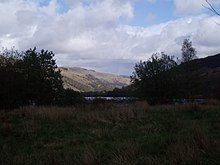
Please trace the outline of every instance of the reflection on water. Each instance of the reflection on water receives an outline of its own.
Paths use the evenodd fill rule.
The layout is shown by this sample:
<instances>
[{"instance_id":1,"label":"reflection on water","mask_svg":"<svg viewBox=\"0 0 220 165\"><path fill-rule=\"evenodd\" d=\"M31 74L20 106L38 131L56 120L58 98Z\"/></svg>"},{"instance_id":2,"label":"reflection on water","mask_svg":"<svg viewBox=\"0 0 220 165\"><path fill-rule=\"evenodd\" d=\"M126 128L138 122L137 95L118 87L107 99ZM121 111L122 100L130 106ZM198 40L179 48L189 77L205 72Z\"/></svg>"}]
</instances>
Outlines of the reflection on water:
<instances>
[{"instance_id":1,"label":"reflection on water","mask_svg":"<svg viewBox=\"0 0 220 165\"><path fill-rule=\"evenodd\" d=\"M108 100L113 101L133 101L139 99L135 97L83 97L88 101L92 101L98 99Z\"/></svg>"}]
</instances>

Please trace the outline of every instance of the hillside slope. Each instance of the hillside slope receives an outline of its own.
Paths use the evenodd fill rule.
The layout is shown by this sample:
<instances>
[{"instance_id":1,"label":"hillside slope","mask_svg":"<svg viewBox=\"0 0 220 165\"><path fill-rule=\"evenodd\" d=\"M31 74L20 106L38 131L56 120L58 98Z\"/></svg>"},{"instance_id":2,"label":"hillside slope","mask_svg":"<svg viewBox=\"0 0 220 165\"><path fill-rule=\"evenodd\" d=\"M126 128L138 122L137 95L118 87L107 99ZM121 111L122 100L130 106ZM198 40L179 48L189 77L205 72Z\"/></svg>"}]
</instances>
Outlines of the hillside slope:
<instances>
[{"instance_id":1,"label":"hillside slope","mask_svg":"<svg viewBox=\"0 0 220 165\"><path fill-rule=\"evenodd\" d=\"M218 54L214 55L208 56L204 58L200 58L184 63L178 66L182 69L184 68L184 67L189 69L190 70L195 70L204 68L208 68L211 69L220 67L220 54Z\"/></svg>"},{"instance_id":2,"label":"hillside slope","mask_svg":"<svg viewBox=\"0 0 220 165\"><path fill-rule=\"evenodd\" d=\"M104 91L109 91L114 89L115 88L121 88L129 85L130 83L130 78L125 76L119 76L111 74L97 72L93 70L89 70L81 68L76 67L72 68L66 68L63 67L59 68L61 71L61 75L63 76L64 86L66 88L70 88L76 91L85 92Z\"/></svg>"},{"instance_id":3,"label":"hillside slope","mask_svg":"<svg viewBox=\"0 0 220 165\"><path fill-rule=\"evenodd\" d=\"M189 83L190 86L197 90L197 93L201 95L202 97L207 98L219 98L220 100L220 54L215 54L217 55L210 56L203 58L198 59L190 61L191 62L184 63L178 66L178 69L184 71L182 72L186 72L182 74L188 75L188 78L191 77L190 79L194 77L196 79L196 83L195 84L191 84Z\"/></svg>"}]
</instances>

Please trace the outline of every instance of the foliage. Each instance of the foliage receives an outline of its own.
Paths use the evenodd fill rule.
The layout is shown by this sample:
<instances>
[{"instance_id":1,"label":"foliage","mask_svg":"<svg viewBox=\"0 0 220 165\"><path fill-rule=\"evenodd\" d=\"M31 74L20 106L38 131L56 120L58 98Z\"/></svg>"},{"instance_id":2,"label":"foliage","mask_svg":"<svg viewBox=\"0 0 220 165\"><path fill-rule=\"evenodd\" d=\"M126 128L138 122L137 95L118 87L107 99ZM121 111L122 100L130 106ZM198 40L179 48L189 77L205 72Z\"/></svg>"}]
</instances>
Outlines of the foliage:
<instances>
[{"instance_id":1,"label":"foliage","mask_svg":"<svg viewBox=\"0 0 220 165\"><path fill-rule=\"evenodd\" d=\"M61 96L62 94L62 96L58 102L58 105L61 106L72 106L80 103L80 104L85 102L85 100L81 95L80 93L68 88L69 89L65 89L63 90Z\"/></svg>"},{"instance_id":2,"label":"foliage","mask_svg":"<svg viewBox=\"0 0 220 165\"><path fill-rule=\"evenodd\" d=\"M27 99L41 105L44 104L51 104L57 101L58 99L59 94L63 89L62 83L62 78L60 72L57 68L55 61L53 58L55 53L43 50L39 52L36 51L36 48L33 49L27 50L28 51L24 52L23 59L21 65L22 72L25 78L25 84L27 93Z\"/></svg>"},{"instance_id":3,"label":"foliage","mask_svg":"<svg viewBox=\"0 0 220 165\"><path fill-rule=\"evenodd\" d=\"M149 101L149 99L161 101L166 101L164 100L169 99L173 91L172 89L174 86L175 80L175 76L173 70L177 65L178 64L174 61L174 57L166 55L166 54L162 52L162 53L153 54L149 60L143 62L141 61L135 65L134 71L131 77L132 82L136 87L141 97L146 97Z\"/></svg>"},{"instance_id":4,"label":"foliage","mask_svg":"<svg viewBox=\"0 0 220 165\"><path fill-rule=\"evenodd\" d=\"M197 52L196 52L195 48L192 47L192 42L188 39L184 39L181 50L182 52L182 60L180 61L184 62L188 62L192 60L197 58L196 55Z\"/></svg>"},{"instance_id":5,"label":"foliage","mask_svg":"<svg viewBox=\"0 0 220 165\"><path fill-rule=\"evenodd\" d=\"M21 62L21 54L14 50L15 49L7 50L9 49L4 49L0 56L0 75L1 79L0 80L0 108L13 108L24 104L25 96L24 77L19 66Z\"/></svg>"},{"instance_id":6,"label":"foliage","mask_svg":"<svg viewBox=\"0 0 220 165\"><path fill-rule=\"evenodd\" d=\"M0 84L0 108L13 108L19 106L28 104L45 105L57 105L55 104L63 105L62 101L63 102L67 102L71 94L71 101L74 101L73 97L76 96L76 100L78 97L74 91L68 90L64 90L63 85L62 77L54 59L54 53L50 51L41 50L40 52L37 52L35 47L34 49L30 49L24 52L20 52L13 50L9 50L5 49L1 54L0 59L0 75L1 79Z\"/></svg>"},{"instance_id":7,"label":"foliage","mask_svg":"<svg viewBox=\"0 0 220 165\"><path fill-rule=\"evenodd\" d=\"M202 98L205 99L209 98L213 99L217 99L220 97L219 94L220 87L219 70L220 54L201 59L196 59L196 53L195 48L192 47L192 42L187 39L185 39L182 46L182 62L178 65L174 60L172 56L165 55L164 53L158 54L153 54L149 60L143 62L141 61L135 65L133 74L131 75L132 85L135 89L138 96L142 98L146 98L150 103L167 103L174 99L186 99L190 100Z\"/></svg>"}]
</instances>

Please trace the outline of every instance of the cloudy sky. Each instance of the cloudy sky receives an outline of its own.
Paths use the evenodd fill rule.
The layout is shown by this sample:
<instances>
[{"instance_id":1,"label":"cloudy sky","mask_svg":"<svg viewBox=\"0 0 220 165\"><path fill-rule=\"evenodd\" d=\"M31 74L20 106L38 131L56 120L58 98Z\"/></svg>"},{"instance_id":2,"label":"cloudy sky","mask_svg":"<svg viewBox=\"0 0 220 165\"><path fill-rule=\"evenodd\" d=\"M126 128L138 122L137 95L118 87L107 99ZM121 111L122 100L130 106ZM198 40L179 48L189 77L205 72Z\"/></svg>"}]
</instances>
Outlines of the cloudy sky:
<instances>
[{"instance_id":1,"label":"cloudy sky","mask_svg":"<svg viewBox=\"0 0 220 165\"><path fill-rule=\"evenodd\" d=\"M207 9L202 6L202 4L207 5L205 0L0 0L0 46L9 48L14 47L19 50L26 50L35 46L38 50L43 49L51 50L55 53L58 66L79 67L83 67L93 69L99 71L125 75L131 75L135 63L141 60L147 60L153 53L162 51L170 55L180 57L181 53L180 49L184 38L190 38L198 53L198 57L203 57L220 52L220 17L214 15ZM220 10L220 0L210 0L216 8Z\"/></svg>"}]
</instances>

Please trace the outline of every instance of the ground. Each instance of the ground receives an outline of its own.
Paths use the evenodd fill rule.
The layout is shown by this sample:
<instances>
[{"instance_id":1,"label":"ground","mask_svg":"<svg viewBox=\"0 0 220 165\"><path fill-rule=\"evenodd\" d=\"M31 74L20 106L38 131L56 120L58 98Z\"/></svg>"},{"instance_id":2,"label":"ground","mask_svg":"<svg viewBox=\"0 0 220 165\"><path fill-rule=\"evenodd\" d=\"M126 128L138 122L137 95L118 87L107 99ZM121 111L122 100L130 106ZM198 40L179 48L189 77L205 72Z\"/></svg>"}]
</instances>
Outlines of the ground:
<instances>
[{"instance_id":1,"label":"ground","mask_svg":"<svg viewBox=\"0 0 220 165\"><path fill-rule=\"evenodd\" d=\"M66 108L54 107L24 107L10 111L0 111L0 162L4 165L17 164L21 165L48 164L61 164L83 164L87 165L94 164L132 165L139 164L154 165L165 164L200 164L215 165L220 164L220 105L195 105L197 104L181 105L150 106L145 102L139 102L132 104L108 104L84 105Z\"/></svg>"}]
</instances>

